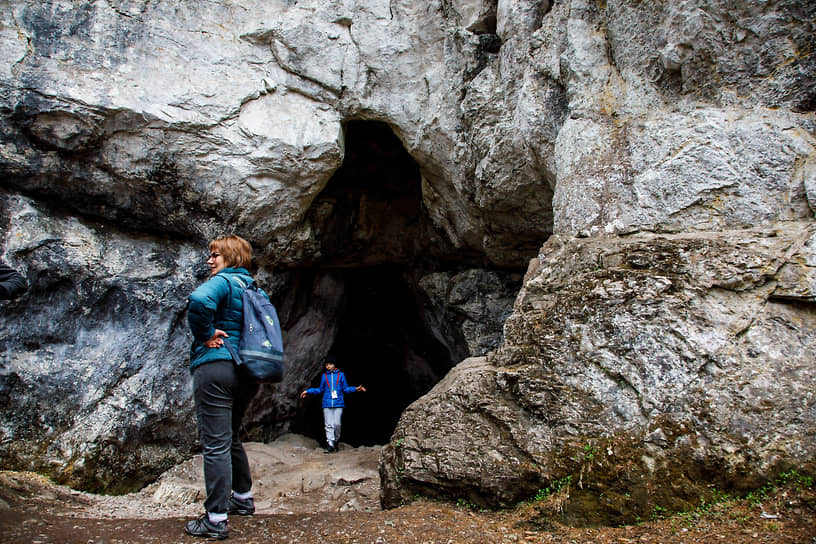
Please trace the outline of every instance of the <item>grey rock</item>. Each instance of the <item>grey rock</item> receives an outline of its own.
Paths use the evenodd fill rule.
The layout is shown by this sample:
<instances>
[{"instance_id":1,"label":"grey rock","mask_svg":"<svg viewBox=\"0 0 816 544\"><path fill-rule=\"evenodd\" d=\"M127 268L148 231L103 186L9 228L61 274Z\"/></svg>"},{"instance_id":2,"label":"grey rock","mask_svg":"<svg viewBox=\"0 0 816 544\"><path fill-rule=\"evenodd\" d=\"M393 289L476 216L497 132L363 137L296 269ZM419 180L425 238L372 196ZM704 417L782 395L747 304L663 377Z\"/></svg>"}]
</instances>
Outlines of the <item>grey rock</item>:
<instances>
[{"instance_id":1,"label":"grey rock","mask_svg":"<svg viewBox=\"0 0 816 544\"><path fill-rule=\"evenodd\" d=\"M186 361L189 342L185 316L187 295L204 273L201 249L187 244L130 235L109 226L52 215L20 197L11 198L3 213L9 215L11 228L7 231L6 248L24 267L31 288L21 299L3 304L2 319L3 336L1 373L3 414L2 432L5 464L59 475L60 480L88 489L126 490L181 461L193 451L194 439L189 372Z\"/></svg>"},{"instance_id":2,"label":"grey rock","mask_svg":"<svg viewBox=\"0 0 816 544\"><path fill-rule=\"evenodd\" d=\"M505 329L505 342L494 354L460 363L432 391L407 409L380 461L384 505L394 507L418 493L468 497L493 506L508 506L533 495L536 490L570 477L573 485L565 511L566 520L581 523L628 521L647 514L656 503L675 510L710 496L710 485L749 490L787 467L811 461L814 452L816 397L809 391L814 375L810 354L816 341L811 298L814 223L787 223L778 229L756 229L715 233L588 238L552 236L532 263Z\"/></svg>"},{"instance_id":3,"label":"grey rock","mask_svg":"<svg viewBox=\"0 0 816 544\"><path fill-rule=\"evenodd\" d=\"M424 276L419 279L418 286L429 303L425 307L427 322L435 324L434 329L439 331L439 341L445 343L447 338L463 338L468 350L458 350L461 359L470 355L483 355L499 346L502 339L500 326L510 314L515 296L521 281L520 275L512 273L508 274L478 269L472 269L460 273L436 272ZM457 352L456 345L450 345L451 351ZM453 330L444 330L452 324L456 326Z\"/></svg>"}]
</instances>

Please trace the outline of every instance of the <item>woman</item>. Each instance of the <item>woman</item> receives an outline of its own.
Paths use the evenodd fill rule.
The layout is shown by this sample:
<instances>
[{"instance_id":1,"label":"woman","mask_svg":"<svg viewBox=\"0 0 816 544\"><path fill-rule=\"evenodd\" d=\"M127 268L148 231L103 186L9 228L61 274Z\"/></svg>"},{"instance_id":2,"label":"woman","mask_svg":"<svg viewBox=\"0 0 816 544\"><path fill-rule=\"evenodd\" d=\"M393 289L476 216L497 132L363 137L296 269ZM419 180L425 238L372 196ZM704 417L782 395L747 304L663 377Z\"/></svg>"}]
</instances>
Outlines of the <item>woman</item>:
<instances>
[{"instance_id":1,"label":"woman","mask_svg":"<svg viewBox=\"0 0 816 544\"><path fill-rule=\"evenodd\" d=\"M223 539L228 537L227 514L250 515L255 509L251 491L252 482L247 456L239 438L239 431L243 415L258 386L253 382L241 380L224 342L230 342L237 350L243 314L242 295L244 288L254 281L246 269L251 260L251 247L247 241L237 236L227 236L209 242L210 255L207 261L212 276L189 296L188 322L194 338L191 350L191 370L193 378L193 390L199 437L203 452L206 493L205 514L187 523L185 529L188 534L208 538Z\"/></svg>"}]
</instances>

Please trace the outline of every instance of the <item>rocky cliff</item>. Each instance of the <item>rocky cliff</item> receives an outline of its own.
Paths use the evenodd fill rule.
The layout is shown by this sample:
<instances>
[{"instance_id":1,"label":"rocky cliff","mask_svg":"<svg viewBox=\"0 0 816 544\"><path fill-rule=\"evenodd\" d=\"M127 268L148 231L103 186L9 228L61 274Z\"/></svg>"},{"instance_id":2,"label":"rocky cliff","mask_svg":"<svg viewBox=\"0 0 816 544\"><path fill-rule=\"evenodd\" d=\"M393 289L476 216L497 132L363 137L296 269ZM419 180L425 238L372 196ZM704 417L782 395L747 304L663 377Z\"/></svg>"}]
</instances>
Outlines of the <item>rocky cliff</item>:
<instances>
[{"instance_id":1,"label":"rocky cliff","mask_svg":"<svg viewBox=\"0 0 816 544\"><path fill-rule=\"evenodd\" d=\"M287 378L255 399L248 428L256 440L307 427L311 409L294 399L320 369L320 357L333 350L351 379L373 392L348 412L348 437L357 444L391 441L381 463L386 506L421 493L467 494L479 502L506 505L571 474L582 480L571 511L580 520L616 489L610 516L630 514L668 496L691 501L705 493L701 481L748 488L785 466L813 460L815 402L807 387L813 377L813 220L816 203L816 7L797 1L738 2L542 0L192 2L146 1L14 1L0 16L0 215L4 258L26 274L32 287L22 299L2 303L1 450L8 468L34 468L85 488L115 490L136 487L191 453L195 443L186 360L185 296L207 276L202 267L208 238L235 231L254 243L258 277L279 307L287 344ZM619 497L639 497L634 507Z\"/></svg>"},{"instance_id":2,"label":"rocky cliff","mask_svg":"<svg viewBox=\"0 0 816 544\"><path fill-rule=\"evenodd\" d=\"M816 225L809 222L769 228L678 234L639 233L624 237L577 238L554 234L531 265L512 315L505 324L505 344L486 358L469 359L456 367L428 394L407 409L380 465L386 478L383 500L391 506L418 494L452 495L495 506L508 505L535 495L538 489L570 483L563 514L569 522L599 524L650 518L655 506L674 511L690 510L724 492L746 492L761 486L782 471L809 465L813 462L814 363L816 315L813 311Z\"/></svg>"},{"instance_id":3,"label":"rocky cliff","mask_svg":"<svg viewBox=\"0 0 816 544\"><path fill-rule=\"evenodd\" d=\"M655 507L671 510L691 509L722 491L754 489L784 469L813 463L816 403L808 385L814 379L814 200L813 6L790 2L741 3L707 2L572 2L554 2L526 35L511 23L520 11L500 2L498 32L505 53L514 45L525 52L527 67L564 86L569 112L555 140L554 232L530 265L499 350L461 364L405 412L381 460L384 505L395 505L418 494L457 496L483 504L505 506L534 495L538 489L565 489L561 515L571 523L612 523L647 518Z\"/></svg>"}]
</instances>

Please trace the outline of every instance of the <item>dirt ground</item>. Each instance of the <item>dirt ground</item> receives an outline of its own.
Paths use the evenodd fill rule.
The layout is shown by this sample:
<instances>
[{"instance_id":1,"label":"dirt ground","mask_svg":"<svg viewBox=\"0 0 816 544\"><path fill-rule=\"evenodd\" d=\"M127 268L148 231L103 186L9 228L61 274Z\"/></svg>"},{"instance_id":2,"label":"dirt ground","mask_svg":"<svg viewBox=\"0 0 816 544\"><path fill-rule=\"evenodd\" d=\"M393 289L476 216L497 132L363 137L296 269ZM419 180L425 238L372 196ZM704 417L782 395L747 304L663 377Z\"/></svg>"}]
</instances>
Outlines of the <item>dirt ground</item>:
<instances>
[{"instance_id":1,"label":"dirt ground","mask_svg":"<svg viewBox=\"0 0 816 544\"><path fill-rule=\"evenodd\" d=\"M458 505L427 500L386 511L379 509L377 463L379 448L354 448L344 445L337 454L325 454L315 441L290 434L273 444L247 444L255 481L256 515L230 517L230 543L441 544L562 543L566 544L637 543L687 544L694 543L771 543L816 544L816 505L813 488L782 487L753 500L730 501L696 512L624 527L586 528L565 527L554 520L541 519L548 506L539 502L500 512L478 512ZM17 472L0 472L0 543L189 543L202 541L184 534L183 523L201 513L204 494L201 473L201 458L196 458L169 471L156 482L138 493L116 497L87 494L56 485L39 475Z\"/></svg>"}]
</instances>

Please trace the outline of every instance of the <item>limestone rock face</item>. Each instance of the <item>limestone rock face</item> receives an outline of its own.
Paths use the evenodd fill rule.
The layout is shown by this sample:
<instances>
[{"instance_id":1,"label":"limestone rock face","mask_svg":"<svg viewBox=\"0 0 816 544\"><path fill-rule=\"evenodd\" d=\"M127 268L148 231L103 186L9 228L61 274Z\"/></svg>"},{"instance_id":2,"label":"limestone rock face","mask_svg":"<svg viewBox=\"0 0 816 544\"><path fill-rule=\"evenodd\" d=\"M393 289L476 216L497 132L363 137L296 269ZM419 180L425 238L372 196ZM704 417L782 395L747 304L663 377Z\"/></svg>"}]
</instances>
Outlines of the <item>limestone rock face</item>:
<instances>
[{"instance_id":1,"label":"limestone rock face","mask_svg":"<svg viewBox=\"0 0 816 544\"><path fill-rule=\"evenodd\" d=\"M192 453L195 437L187 353L190 343L184 312L186 297L208 273L202 263L202 249L188 244L123 233L111 227L61 215L57 210L39 207L22 197L7 197L2 215L8 228L6 250L25 262L30 291L17 300L2 302L3 343L1 389L3 452L4 463L53 474L62 481L87 489L123 491L154 477Z\"/></svg>"},{"instance_id":2,"label":"limestone rock face","mask_svg":"<svg viewBox=\"0 0 816 544\"><path fill-rule=\"evenodd\" d=\"M515 64L562 88L567 112L557 130L548 167L553 174L553 235L534 258L504 330L504 342L495 353L459 364L434 390L407 409L381 459L384 506L396 505L419 493L458 497L486 504L506 506L534 495L537 489L568 484L570 501L563 507L566 520L584 523L621 522L646 516L656 504L671 509L692 507L711 492L706 485L749 490L786 468L813 461L813 399L807 385L812 379L813 278L814 90L813 23L816 7L796 2L597 2L575 0L560 2L498 2L497 33L502 40L501 61L516 50Z\"/></svg>"},{"instance_id":3,"label":"limestone rock face","mask_svg":"<svg viewBox=\"0 0 816 544\"><path fill-rule=\"evenodd\" d=\"M723 232L580 239L553 235L530 266L512 315L505 324L505 343L486 358L467 359L406 411L381 460L384 504L395 505L419 492L464 497L494 505L510 505L553 483L571 478L571 498L564 511L567 520L593 524L646 516L656 503L670 509L687 509L711 492L710 485L750 490L782 469L813 461L816 399L810 385L816 376L812 355L816 345L812 249L816 228L812 222L786 225L785 231L770 228ZM786 278L796 276L794 289Z\"/></svg>"},{"instance_id":4,"label":"limestone rock face","mask_svg":"<svg viewBox=\"0 0 816 544\"><path fill-rule=\"evenodd\" d=\"M296 396L315 377L326 352L339 352L369 389L360 411L378 419L374 435L352 438L361 444L387 441L403 409L437 385L407 411L382 459L385 504L411 496L406 489L463 490L476 501L506 504L552 480L575 474L589 498L590 457L645 467L630 483L639 507L605 506L622 517L648 506L650 486L670 471L747 487L785 465L812 458L812 403L806 393L814 285L812 225L816 206L816 5L801 1L455 0L446 2L289 0L226 2L12 0L0 13L0 237L3 259L26 274L32 289L18 301L0 302L0 456L15 468L36 468L80 487L115 490L141 485L196 447L187 366L186 296L203 280L206 240L233 231L253 242L258 278L279 307L287 345L287 378L264 390L247 415L252 439L270 439L302 425L308 409ZM754 381L765 370L780 376L780 387ZM678 485L676 496L697 496L693 485ZM521 277L531 257L535 260L520 295ZM576 466L575 449L589 448Z\"/></svg>"},{"instance_id":5,"label":"limestone rock face","mask_svg":"<svg viewBox=\"0 0 816 544\"><path fill-rule=\"evenodd\" d=\"M570 116L556 138L557 186L554 203L556 232L623 233L643 228L670 230L739 228L765 222L813 217L801 188L813 184L813 117L799 114L814 110L814 58L801 52L813 44L812 19L814 9L795 2L756 3L711 2L702 7L685 2L650 4L611 1L602 13L586 2L568 2L554 6L540 32L561 37L541 57L556 77L567 81Z\"/></svg>"},{"instance_id":6,"label":"limestone rock face","mask_svg":"<svg viewBox=\"0 0 816 544\"><path fill-rule=\"evenodd\" d=\"M306 210L344 158L341 121L358 118L387 121L421 167L427 210L456 245L481 251L500 264L519 264L551 230L552 164L528 164L521 173L500 165L512 154L520 166L531 157L549 156L566 109L555 83L539 82L513 86L507 105L493 103L507 91L495 69L488 69L466 102L467 114L459 106L470 82L496 58L500 41L495 35L495 6L461 5L465 18L449 9L375 1L360 5L337 2L243 2L239 4L206 4L86 2L79 5L19 1L3 14L4 79L4 170L7 182L22 190L61 200L76 212L184 236L213 237L228 225L271 247L275 263L301 261L309 238L308 225L302 223ZM547 138L539 143L540 126L512 113L521 98L549 125ZM532 219L523 232L506 219L508 210ZM465 130L465 123L489 124L481 130ZM471 146L471 133L482 142ZM475 26L480 35L459 25ZM499 154L499 160L480 157Z\"/></svg>"},{"instance_id":7,"label":"limestone rock face","mask_svg":"<svg viewBox=\"0 0 816 544\"><path fill-rule=\"evenodd\" d=\"M350 268L394 263L403 268L428 255L455 264L418 269L402 280L420 323L403 324L412 344L388 364L405 371L408 399L392 410L391 430L403 406L425 392L459 359L497 347L520 278L519 269L551 231L551 179L528 167L523 177L506 170L514 185L496 185L487 197L502 208L485 207L472 192L478 154L463 127L460 103L467 81L496 59L495 4L462 4L454 11L404 3L280 2L203 3L90 1L81 3L14 1L0 15L0 168L4 257L27 276L33 288L20 300L3 304L3 456L12 467L37 468L80 487L116 490L139 484L189 453L196 442L187 368L186 295L207 276L201 266L207 239L235 231L254 243L261 282L278 302L287 328L287 378L281 385L266 389L248 415L258 439L277 436L304 413L295 396L320 369L320 360L343 331L351 279L320 267ZM383 122L415 166L410 188L392 181L383 195L375 185L384 174L354 171L351 183L323 191L350 153L345 121ZM459 293L482 293L490 300L446 299L450 282ZM506 220L508 208L529 221L523 230ZM436 273L438 292L420 286L420 277ZM508 117L503 139L512 136L517 122ZM369 159L384 161L382 150L374 146ZM353 177L368 176L363 193ZM500 89L482 85L490 100ZM548 115L559 124L563 109ZM518 189L536 198L517 199ZM407 241L397 249L395 235Z\"/></svg>"}]
</instances>

